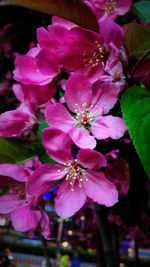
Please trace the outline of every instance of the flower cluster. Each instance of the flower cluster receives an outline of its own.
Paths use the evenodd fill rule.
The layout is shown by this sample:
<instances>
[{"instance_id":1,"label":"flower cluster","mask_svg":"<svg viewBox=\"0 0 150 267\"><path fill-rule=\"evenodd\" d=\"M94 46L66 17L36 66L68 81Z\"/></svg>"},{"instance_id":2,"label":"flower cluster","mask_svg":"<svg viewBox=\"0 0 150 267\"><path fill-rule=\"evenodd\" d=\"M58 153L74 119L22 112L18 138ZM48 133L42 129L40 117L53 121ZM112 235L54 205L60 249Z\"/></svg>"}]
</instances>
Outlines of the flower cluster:
<instances>
[{"instance_id":1,"label":"flower cluster","mask_svg":"<svg viewBox=\"0 0 150 267\"><path fill-rule=\"evenodd\" d=\"M38 164L34 170L14 164L1 164L0 169L1 181L5 176L5 183L0 186L9 188L0 198L0 213L9 215L16 230L23 231L34 231L39 225L43 235L48 239L50 232L50 223L42 205L43 194L47 192L57 184L58 189L55 200L55 209L57 214L64 218L74 215L84 204L88 198L107 207L113 206L118 200L117 182L123 183L126 178L121 172L117 173L112 166L114 161L110 160L110 156L102 154L97 148L97 143L101 145L112 139L116 140L121 138L127 130L123 119L111 111L118 104L119 94L127 84L123 70L123 62L126 56L122 46L125 31L112 20L117 16L123 14L129 9L130 1L126 1L125 5L121 5L121 1L84 1L91 6L98 16L100 29L99 33L84 29L73 23L57 17L53 17L52 24L46 29L42 27L37 30L37 46L33 48L25 55L16 55L14 77L18 83L13 86L13 91L19 102L17 109L6 112L0 115L0 137L7 137L20 138L29 137L35 133L36 129L43 119L47 120L48 127L42 131L42 143L47 153L57 164ZM64 96L60 99L57 94L60 86ZM126 181L125 195L128 189L128 181ZM117 162L117 152L115 157ZM67 77L63 73L67 73Z\"/></svg>"}]
</instances>

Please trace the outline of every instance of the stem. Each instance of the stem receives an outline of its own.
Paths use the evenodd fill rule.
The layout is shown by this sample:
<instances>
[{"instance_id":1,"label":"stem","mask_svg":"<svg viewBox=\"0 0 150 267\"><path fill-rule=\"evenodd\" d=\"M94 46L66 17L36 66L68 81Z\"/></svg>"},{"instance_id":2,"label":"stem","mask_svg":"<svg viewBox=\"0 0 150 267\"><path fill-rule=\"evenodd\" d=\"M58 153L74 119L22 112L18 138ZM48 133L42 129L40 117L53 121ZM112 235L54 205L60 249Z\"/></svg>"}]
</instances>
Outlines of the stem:
<instances>
[{"instance_id":1,"label":"stem","mask_svg":"<svg viewBox=\"0 0 150 267\"><path fill-rule=\"evenodd\" d=\"M43 250L46 262L46 266L48 267L52 267L51 262L50 264L49 258L47 246L47 242L42 236L41 239L43 246Z\"/></svg>"},{"instance_id":2,"label":"stem","mask_svg":"<svg viewBox=\"0 0 150 267\"><path fill-rule=\"evenodd\" d=\"M116 225L113 225L112 228L112 241L113 249L116 261L119 266L120 257L119 252L119 236L118 229Z\"/></svg>"},{"instance_id":3,"label":"stem","mask_svg":"<svg viewBox=\"0 0 150 267\"><path fill-rule=\"evenodd\" d=\"M138 248L138 244L136 239L135 237L134 244L134 266L137 267L138 266L139 267L140 265L139 255Z\"/></svg>"},{"instance_id":4,"label":"stem","mask_svg":"<svg viewBox=\"0 0 150 267\"><path fill-rule=\"evenodd\" d=\"M99 230L97 230L97 244L96 249L97 247L96 260L96 266L99 267L106 267L105 255L104 254L103 245L101 240L101 236L100 235Z\"/></svg>"},{"instance_id":5,"label":"stem","mask_svg":"<svg viewBox=\"0 0 150 267\"><path fill-rule=\"evenodd\" d=\"M130 78L132 79L136 71L139 66L147 56L149 53L150 55L150 49L146 51L145 52L142 56L137 62L134 66L131 72L131 77Z\"/></svg>"},{"instance_id":6,"label":"stem","mask_svg":"<svg viewBox=\"0 0 150 267\"><path fill-rule=\"evenodd\" d=\"M104 207L96 206L96 210L97 220L99 230L101 237L101 239L103 247L105 258L107 265L107 267L118 267L113 250L111 237L110 235L109 226L108 222L106 218L106 209Z\"/></svg>"}]
</instances>

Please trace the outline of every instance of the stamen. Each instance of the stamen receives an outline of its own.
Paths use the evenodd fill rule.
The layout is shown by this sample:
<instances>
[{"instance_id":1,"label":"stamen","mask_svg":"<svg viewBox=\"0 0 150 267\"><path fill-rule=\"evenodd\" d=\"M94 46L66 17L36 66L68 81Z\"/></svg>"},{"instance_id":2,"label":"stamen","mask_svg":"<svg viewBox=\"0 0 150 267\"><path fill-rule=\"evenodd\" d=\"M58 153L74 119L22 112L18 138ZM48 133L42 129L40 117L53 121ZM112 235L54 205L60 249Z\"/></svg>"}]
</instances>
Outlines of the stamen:
<instances>
[{"instance_id":1,"label":"stamen","mask_svg":"<svg viewBox=\"0 0 150 267\"><path fill-rule=\"evenodd\" d=\"M109 16L110 16L115 13L115 11L117 7L117 1L113 0L106 0L105 7L105 13Z\"/></svg>"},{"instance_id":2,"label":"stamen","mask_svg":"<svg viewBox=\"0 0 150 267\"><path fill-rule=\"evenodd\" d=\"M65 180L70 180L69 183L71 187L71 191L74 191L74 187L77 182L80 189L82 186L82 184L84 180L83 175L85 172L85 170L81 168L79 164L78 165L78 161L76 158L74 161L70 163L71 162L64 163L64 166L68 166L67 168L65 167L65 169L68 169L68 174L66 176ZM86 181L86 178L85 179Z\"/></svg>"}]
</instances>

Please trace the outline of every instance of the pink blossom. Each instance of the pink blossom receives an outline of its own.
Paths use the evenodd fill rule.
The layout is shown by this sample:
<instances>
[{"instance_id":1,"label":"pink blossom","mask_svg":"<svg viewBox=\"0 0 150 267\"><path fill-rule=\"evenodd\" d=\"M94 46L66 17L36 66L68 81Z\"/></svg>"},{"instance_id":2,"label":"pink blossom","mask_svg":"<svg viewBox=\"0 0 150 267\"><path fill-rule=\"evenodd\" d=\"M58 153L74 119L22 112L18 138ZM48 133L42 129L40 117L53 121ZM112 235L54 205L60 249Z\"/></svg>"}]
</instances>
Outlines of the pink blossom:
<instances>
[{"instance_id":1,"label":"pink blossom","mask_svg":"<svg viewBox=\"0 0 150 267\"><path fill-rule=\"evenodd\" d=\"M25 112L22 106L21 106L15 110L8 111L1 114L0 117L0 136L7 137L13 137L20 136L20 135L28 130L34 125L34 120L32 115L26 111Z\"/></svg>"},{"instance_id":2,"label":"pink blossom","mask_svg":"<svg viewBox=\"0 0 150 267\"><path fill-rule=\"evenodd\" d=\"M117 100L118 91L115 86L111 83L104 83L96 87L92 87L89 81L81 74L73 74L66 83L65 100L69 110L71 111L71 115L68 111L62 104L58 104L54 105L50 104L46 109L45 113L46 119L50 127L53 127L61 130L69 134L74 143L81 148L92 148L92 149L96 146L96 142L95 138L100 139L106 139L110 137L113 139L117 139L121 137L124 133L126 129L125 124L122 118L111 116L113 115L106 115L115 104Z\"/></svg>"},{"instance_id":3,"label":"pink blossom","mask_svg":"<svg viewBox=\"0 0 150 267\"><path fill-rule=\"evenodd\" d=\"M83 206L86 201L87 197L100 204L108 206L108 207L114 205L118 200L118 194L116 189L114 185L106 179L105 175L100 169L106 166L106 158L100 153L96 151L89 149L80 149L77 154L75 159L73 158L72 153L72 144L71 140L68 135L64 133L60 130L54 129L45 129L43 132L43 144L46 150L50 157L57 161L60 165L45 164L36 170L33 174L29 179L27 191L33 196L37 196L42 193L46 192L49 187L51 182L66 178L60 183L55 200L55 209L57 214L63 218L72 216Z\"/></svg>"},{"instance_id":4,"label":"pink blossom","mask_svg":"<svg viewBox=\"0 0 150 267\"><path fill-rule=\"evenodd\" d=\"M16 56L15 65L14 76L15 80L25 84L40 85L44 85L50 83L53 79L59 73L58 66L57 58L54 55L50 54L47 55L47 49L33 48L25 55L18 55ZM45 58L51 62L47 69L43 72L40 67L48 67L46 66L45 65ZM41 60L41 56L43 60L42 62Z\"/></svg>"},{"instance_id":5,"label":"pink blossom","mask_svg":"<svg viewBox=\"0 0 150 267\"><path fill-rule=\"evenodd\" d=\"M20 102L24 103L24 105L30 106L34 108L38 108L36 107L46 103L47 102L52 98L56 90L57 89L53 87L48 85L42 86L34 85L16 84L14 85L13 86L13 90L15 94L15 95Z\"/></svg>"},{"instance_id":6,"label":"pink blossom","mask_svg":"<svg viewBox=\"0 0 150 267\"><path fill-rule=\"evenodd\" d=\"M106 17L110 17L113 19L114 19L118 16L125 15L123 14L127 13L131 6L132 0L125 0L127 1L119 0L84 0L85 3L90 6L95 13L98 19L98 20L102 20L106 18Z\"/></svg>"},{"instance_id":7,"label":"pink blossom","mask_svg":"<svg viewBox=\"0 0 150 267\"><path fill-rule=\"evenodd\" d=\"M116 87L117 87L122 91L126 85L126 82L125 77L123 73L123 68L122 63L118 58L115 51L111 51L113 52L109 54L108 58L104 67L104 72L102 76L97 80L97 84L99 82L113 82ZM116 61L115 59L116 57Z\"/></svg>"},{"instance_id":8,"label":"pink blossom","mask_svg":"<svg viewBox=\"0 0 150 267\"><path fill-rule=\"evenodd\" d=\"M105 67L105 63L104 63L107 59L108 55L114 51L116 57L113 57L114 61L120 58L120 50L124 36L124 30L109 18L100 23L100 34L87 30L83 29L79 27L74 27L70 29L68 37L68 41L66 43L66 51L62 60L62 64L68 71L72 72L81 72L90 79L93 83L99 79L103 73Z\"/></svg>"},{"instance_id":9,"label":"pink blossom","mask_svg":"<svg viewBox=\"0 0 150 267\"><path fill-rule=\"evenodd\" d=\"M49 83L60 73L62 69L66 69L69 72L81 72L85 75L93 82L97 81L103 73L108 55L112 50L117 51L113 60L120 59L120 50L124 36L124 32L122 28L113 21L108 18L103 22L100 23L100 34L87 30L75 25L75 26L66 21L54 17L54 25L49 26L47 30L42 27L37 30L38 47L32 49L24 56L16 56L14 76L16 80L25 84L44 85Z\"/></svg>"},{"instance_id":10,"label":"pink blossom","mask_svg":"<svg viewBox=\"0 0 150 267\"><path fill-rule=\"evenodd\" d=\"M26 192L26 188L31 171L29 172L25 169L14 164L0 164L0 178L1 178L0 182L1 188L9 187L9 191L5 194L0 196L0 214L9 214L11 218L12 223L15 229L15 230L24 232L29 231L34 231L40 224L42 233L45 238L49 239L50 231L50 223L48 218L44 211L41 207L37 205L39 200L30 196Z\"/></svg>"}]
</instances>

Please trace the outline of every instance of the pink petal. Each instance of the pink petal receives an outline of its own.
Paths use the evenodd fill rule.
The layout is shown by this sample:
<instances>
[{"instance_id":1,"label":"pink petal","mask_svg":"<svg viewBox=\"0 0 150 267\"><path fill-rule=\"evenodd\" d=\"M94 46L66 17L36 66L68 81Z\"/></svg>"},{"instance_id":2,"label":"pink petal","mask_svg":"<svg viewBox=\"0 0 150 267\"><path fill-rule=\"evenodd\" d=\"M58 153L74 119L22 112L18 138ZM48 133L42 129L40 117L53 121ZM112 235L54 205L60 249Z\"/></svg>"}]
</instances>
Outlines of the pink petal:
<instances>
[{"instance_id":1,"label":"pink petal","mask_svg":"<svg viewBox=\"0 0 150 267\"><path fill-rule=\"evenodd\" d=\"M100 116L94 123L91 129L92 132L94 136L98 139L105 139L110 137L113 139L118 139L123 136L126 130L126 128L124 120L122 118L116 117L109 115L111 116Z\"/></svg>"},{"instance_id":2,"label":"pink petal","mask_svg":"<svg viewBox=\"0 0 150 267\"><path fill-rule=\"evenodd\" d=\"M83 148L88 148L92 149L96 147L96 141L94 137L95 136L90 135L90 132L86 129L83 127L77 128L79 127L75 127L70 130L69 135L72 140L78 147Z\"/></svg>"},{"instance_id":3,"label":"pink petal","mask_svg":"<svg viewBox=\"0 0 150 267\"><path fill-rule=\"evenodd\" d=\"M57 16L53 16L52 19L52 23L53 25L57 24L62 26L69 30L74 27L77 27L77 25L63 18Z\"/></svg>"},{"instance_id":4,"label":"pink petal","mask_svg":"<svg viewBox=\"0 0 150 267\"><path fill-rule=\"evenodd\" d=\"M24 204L17 208L13 211L11 213L11 217L12 223L16 231L26 232L27 231L35 230L37 227L41 219L41 212L37 210L35 210L31 207L27 205Z\"/></svg>"},{"instance_id":5,"label":"pink petal","mask_svg":"<svg viewBox=\"0 0 150 267\"><path fill-rule=\"evenodd\" d=\"M37 37L38 43L41 49L42 48L47 48L51 47L51 41L53 40L51 40L49 32L43 27L41 27L37 29Z\"/></svg>"},{"instance_id":6,"label":"pink petal","mask_svg":"<svg viewBox=\"0 0 150 267\"><path fill-rule=\"evenodd\" d=\"M127 1L118 0L118 6L117 11L118 15L123 15L128 12L131 6L132 2L132 0L125 0Z\"/></svg>"},{"instance_id":7,"label":"pink petal","mask_svg":"<svg viewBox=\"0 0 150 267\"><path fill-rule=\"evenodd\" d=\"M105 156L103 155L99 152L89 149L80 149L77 155L77 158L79 162L84 168L93 169L100 169L101 167L105 167L107 163Z\"/></svg>"},{"instance_id":8,"label":"pink petal","mask_svg":"<svg viewBox=\"0 0 150 267\"><path fill-rule=\"evenodd\" d=\"M5 176L10 177L16 180L16 181L25 182L27 181L29 174L29 172L25 169L14 164L0 164L0 174L1 176Z\"/></svg>"},{"instance_id":9,"label":"pink petal","mask_svg":"<svg viewBox=\"0 0 150 267\"><path fill-rule=\"evenodd\" d=\"M124 30L110 18L106 18L105 20L101 21L100 25L101 33L103 37L105 42L110 48L114 48L119 51L120 47L121 48L124 36Z\"/></svg>"},{"instance_id":10,"label":"pink petal","mask_svg":"<svg viewBox=\"0 0 150 267\"><path fill-rule=\"evenodd\" d=\"M46 109L45 112L45 116L48 123L51 127L62 130L64 132L68 133L70 129L77 124L77 122L74 118L67 110L62 104L54 104L56 105L49 104Z\"/></svg>"},{"instance_id":11,"label":"pink petal","mask_svg":"<svg viewBox=\"0 0 150 267\"><path fill-rule=\"evenodd\" d=\"M32 123L32 117L28 114L27 113L22 111L18 108L18 109L5 112L0 115L0 136L9 137L17 136L21 134L27 130L30 126Z\"/></svg>"},{"instance_id":12,"label":"pink petal","mask_svg":"<svg viewBox=\"0 0 150 267\"><path fill-rule=\"evenodd\" d=\"M56 24L48 26L48 29L51 41L51 46L50 44L49 49L53 51L54 52L56 51L58 59L59 58L63 57L62 56L66 51L66 46L69 41L70 43L70 37L69 30L61 24Z\"/></svg>"},{"instance_id":13,"label":"pink petal","mask_svg":"<svg viewBox=\"0 0 150 267\"><path fill-rule=\"evenodd\" d=\"M72 74L70 78L67 80L66 84L65 99L66 103L71 111L75 112L75 110L83 110L83 105L85 102L87 107L91 104L92 98L92 87L89 81L81 74Z\"/></svg>"},{"instance_id":14,"label":"pink petal","mask_svg":"<svg viewBox=\"0 0 150 267\"><path fill-rule=\"evenodd\" d=\"M87 180L88 178L88 181L83 180L84 186L83 184L86 193L88 197L92 199L93 201L106 206L109 207L114 205L118 200L118 193L116 187L110 182L106 179L104 173L92 170L88 170L84 175Z\"/></svg>"},{"instance_id":15,"label":"pink petal","mask_svg":"<svg viewBox=\"0 0 150 267\"><path fill-rule=\"evenodd\" d=\"M74 191L71 191L71 187L69 182L67 181L63 181L60 186L57 192L57 195L55 199L55 210L58 215L63 218L71 217L73 215L83 206L86 201L86 195L83 188L81 188L77 185L74 186Z\"/></svg>"},{"instance_id":16,"label":"pink petal","mask_svg":"<svg viewBox=\"0 0 150 267\"><path fill-rule=\"evenodd\" d=\"M42 135L42 141L43 145L47 152L49 156L58 162L62 164L72 161L72 142L69 136L65 133L58 129L50 128L52 129L44 129Z\"/></svg>"},{"instance_id":17,"label":"pink petal","mask_svg":"<svg viewBox=\"0 0 150 267\"><path fill-rule=\"evenodd\" d=\"M51 189L53 185L55 180L57 180L61 179L66 175L67 171L65 171L63 166L59 165L49 164L43 164L42 166L35 170L31 176L29 178L27 184L27 191L29 195L33 196L37 196L42 195L42 194L47 192Z\"/></svg>"},{"instance_id":18,"label":"pink petal","mask_svg":"<svg viewBox=\"0 0 150 267\"><path fill-rule=\"evenodd\" d=\"M92 109L91 107L92 112L98 114L105 114L109 112L114 106L116 103L118 99L118 95L120 91L113 83L109 82L105 82L105 83L100 84L95 87L93 87L93 98L92 100L94 104Z\"/></svg>"},{"instance_id":19,"label":"pink petal","mask_svg":"<svg viewBox=\"0 0 150 267\"><path fill-rule=\"evenodd\" d=\"M41 234L43 235L45 239L50 240L51 238L50 239L51 232L51 228L49 216L42 210L41 209L42 216L40 226L41 224Z\"/></svg>"},{"instance_id":20,"label":"pink petal","mask_svg":"<svg viewBox=\"0 0 150 267\"><path fill-rule=\"evenodd\" d=\"M38 68L42 74L49 76L50 81L51 80L58 74L59 70L59 62L55 53L51 53L48 49L43 48L36 57L36 63Z\"/></svg>"},{"instance_id":21,"label":"pink petal","mask_svg":"<svg viewBox=\"0 0 150 267\"><path fill-rule=\"evenodd\" d=\"M54 87L51 87L47 85L43 86L34 85L16 84L14 85L13 86L13 90L15 94L15 95L20 102L25 102L26 104L30 104L37 106L37 105L41 105L45 103L51 99L54 94L56 90Z\"/></svg>"},{"instance_id":22,"label":"pink petal","mask_svg":"<svg viewBox=\"0 0 150 267\"><path fill-rule=\"evenodd\" d=\"M17 56L17 57L15 61L15 65L14 76L15 80L16 80L25 84L42 85L44 85L50 83L52 79L53 78L48 75L46 75L40 72L38 67L36 63L36 58L26 55L22 56Z\"/></svg>"},{"instance_id":23,"label":"pink petal","mask_svg":"<svg viewBox=\"0 0 150 267\"><path fill-rule=\"evenodd\" d=\"M0 197L0 213L3 214L7 214L14 210L15 209L21 204L25 201L23 200L17 199L16 195L12 193L8 194L2 195Z\"/></svg>"}]
</instances>

